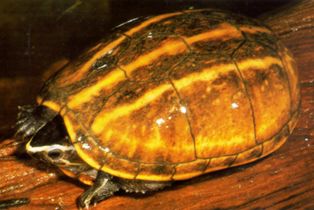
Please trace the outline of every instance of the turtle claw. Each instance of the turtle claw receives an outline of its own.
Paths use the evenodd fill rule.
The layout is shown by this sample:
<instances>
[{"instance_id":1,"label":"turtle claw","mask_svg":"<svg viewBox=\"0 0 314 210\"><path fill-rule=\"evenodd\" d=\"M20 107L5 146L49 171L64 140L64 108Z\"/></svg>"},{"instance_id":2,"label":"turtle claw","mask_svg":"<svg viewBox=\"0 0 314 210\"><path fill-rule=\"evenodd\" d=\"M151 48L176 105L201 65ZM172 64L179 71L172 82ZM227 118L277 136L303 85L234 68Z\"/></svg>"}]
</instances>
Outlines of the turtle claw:
<instances>
[{"instance_id":1,"label":"turtle claw","mask_svg":"<svg viewBox=\"0 0 314 210\"><path fill-rule=\"evenodd\" d=\"M26 140L32 136L40 129L50 120L56 115L54 112L43 107L36 107L28 105L24 106L18 106L19 112L17 117L15 137L23 139L22 140L22 141Z\"/></svg>"},{"instance_id":2,"label":"turtle claw","mask_svg":"<svg viewBox=\"0 0 314 210\"><path fill-rule=\"evenodd\" d=\"M19 106L18 108L19 112L17 118L16 128L15 137L21 137L22 141L23 140L32 135L36 130L34 125L36 124L36 118L35 120L33 114L34 110L35 109L28 105L24 106Z\"/></svg>"},{"instance_id":3,"label":"turtle claw","mask_svg":"<svg viewBox=\"0 0 314 210\"><path fill-rule=\"evenodd\" d=\"M115 192L119 190L119 186L114 182L111 180L112 176L101 171L98 171L98 173L95 181L93 185L88 189L78 198L77 203L80 209L88 209L90 205L95 205L99 202L112 196Z\"/></svg>"}]
</instances>

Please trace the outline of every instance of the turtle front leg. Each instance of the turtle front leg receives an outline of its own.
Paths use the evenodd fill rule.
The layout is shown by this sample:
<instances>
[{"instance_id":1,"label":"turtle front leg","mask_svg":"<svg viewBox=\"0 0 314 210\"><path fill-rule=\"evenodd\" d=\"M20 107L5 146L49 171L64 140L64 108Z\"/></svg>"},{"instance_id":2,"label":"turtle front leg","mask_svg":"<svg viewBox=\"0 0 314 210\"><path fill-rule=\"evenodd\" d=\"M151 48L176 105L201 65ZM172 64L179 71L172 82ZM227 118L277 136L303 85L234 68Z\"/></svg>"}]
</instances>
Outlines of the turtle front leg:
<instances>
[{"instance_id":1,"label":"turtle front leg","mask_svg":"<svg viewBox=\"0 0 314 210\"><path fill-rule=\"evenodd\" d=\"M28 105L24 105L26 106L20 106L18 107L19 111L16 124L16 131L15 136L21 137L22 140L26 140L26 139L31 137L32 136L36 133L57 115L57 113L47 108L42 106L35 107Z\"/></svg>"},{"instance_id":2,"label":"turtle front leg","mask_svg":"<svg viewBox=\"0 0 314 210\"><path fill-rule=\"evenodd\" d=\"M102 171L98 171L94 184L81 195L78 200L78 206L81 208L88 208L91 203L96 203L105 199L111 196L117 191L121 189L127 192L132 193L141 193L152 192L160 190L166 187L171 185L172 183L171 181L165 182L151 181L135 180L131 180L114 177Z\"/></svg>"},{"instance_id":3,"label":"turtle front leg","mask_svg":"<svg viewBox=\"0 0 314 210\"><path fill-rule=\"evenodd\" d=\"M78 202L78 206L82 208L88 208L91 203L96 203L109 197L113 195L116 191L120 190L119 189L118 185L114 182L112 180L112 176L102 171L98 171L96 179L93 185L88 189L79 197Z\"/></svg>"}]
</instances>

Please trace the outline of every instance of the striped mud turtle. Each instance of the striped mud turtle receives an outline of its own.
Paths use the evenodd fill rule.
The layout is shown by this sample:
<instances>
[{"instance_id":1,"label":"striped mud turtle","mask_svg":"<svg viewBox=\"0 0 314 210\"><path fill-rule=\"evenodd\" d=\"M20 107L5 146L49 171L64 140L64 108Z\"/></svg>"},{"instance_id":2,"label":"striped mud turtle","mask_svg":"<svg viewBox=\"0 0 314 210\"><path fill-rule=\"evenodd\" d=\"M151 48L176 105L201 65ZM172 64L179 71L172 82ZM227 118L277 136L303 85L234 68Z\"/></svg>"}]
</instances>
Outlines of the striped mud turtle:
<instances>
[{"instance_id":1,"label":"striped mud turtle","mask_svg":"<svg viewBox=\"0 0 314 210\"><path fill-rule=\"evenodd\" d=\"M79 199L79 203L82 207L107 198L120 189L129 192L143 192L158 190L177 180L186 180L209 172L244 164L257 160L273 152L283 144L295 126L299 110L300 99L298 79L295 62L288 51L273 34L270 29L259 22L242 16L209 9L183 11L142 18L137 18L115 27L111 35L83 53L78 59L65 66L46 82L39 94L36 108L25 107L21 110L17 124L17 133L27 140L26 150L33 156L56 166L68 176L74 177L91 186Z\"/></svg>"}]
</instances>

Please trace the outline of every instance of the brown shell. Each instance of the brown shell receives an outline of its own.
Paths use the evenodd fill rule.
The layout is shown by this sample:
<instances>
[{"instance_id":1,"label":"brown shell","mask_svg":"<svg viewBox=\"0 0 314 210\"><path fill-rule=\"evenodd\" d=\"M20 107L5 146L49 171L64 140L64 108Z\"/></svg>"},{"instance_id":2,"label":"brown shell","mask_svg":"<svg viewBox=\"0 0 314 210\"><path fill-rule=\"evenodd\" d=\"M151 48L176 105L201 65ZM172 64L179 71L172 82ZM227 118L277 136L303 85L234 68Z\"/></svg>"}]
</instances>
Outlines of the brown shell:
<instances>
[{"instance_id":1,"label":"brown shell","mask_svg":"<svg viewBox=\"0 0 314 210\"><path fill-rule=\"evenodd\" d=\"M111 37L94 46L48 81L41 92L38 102L60 113L64 120L67 130L80 157L93 167L122 178L163 181L188 179L208 172L251 162L271 153L282 145L294 128L298 114L300 100L298 80L295 63L288 51L277 39L269 29L258 22L244 17L207 9L172 13L130 21L117 27Z\"/></svg>"}]
</instances>

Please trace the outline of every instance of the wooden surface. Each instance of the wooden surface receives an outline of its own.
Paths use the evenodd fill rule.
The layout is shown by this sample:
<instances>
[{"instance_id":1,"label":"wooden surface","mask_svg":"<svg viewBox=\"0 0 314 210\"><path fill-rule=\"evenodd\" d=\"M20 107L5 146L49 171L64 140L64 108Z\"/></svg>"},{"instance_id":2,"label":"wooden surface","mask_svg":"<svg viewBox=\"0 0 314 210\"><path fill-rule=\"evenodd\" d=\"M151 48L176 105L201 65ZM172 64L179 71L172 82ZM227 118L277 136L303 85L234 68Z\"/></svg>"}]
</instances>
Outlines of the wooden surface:
<instances>
[{"instance_id":1,"label":"wooden surface","mask_svg":"<svg viewBox=\"0 0 314 210\"><path fill-rule=\"evenodd\" d=\"M94 209L208 209L314 209L314 0L304 0L261 16L273 29L295 56L299 68L301 85L302 101L302 110L300 119L297 127L284 146L268 157L248 165L208 174L195 179L176 183L171 188L149 195L140 195L120 193L97 205ZM41 164L22 154L15 155L16 146L14 139L8 139L0 143L0 200L19 198L30 198L30 203L13 209L76 209L75 200L84 190L84 186L75 181L59 175L52 169L47 169ZM34 95L38 89L42 80L42 75L31 74L21 77L0 77L1 118L0 125L0 134L3 139L11 134L11 126L16 116L11 116L17 104L31 103L30 95ZM57 65L62 65L65 60Z\"/></svg>"}]
</instances>

